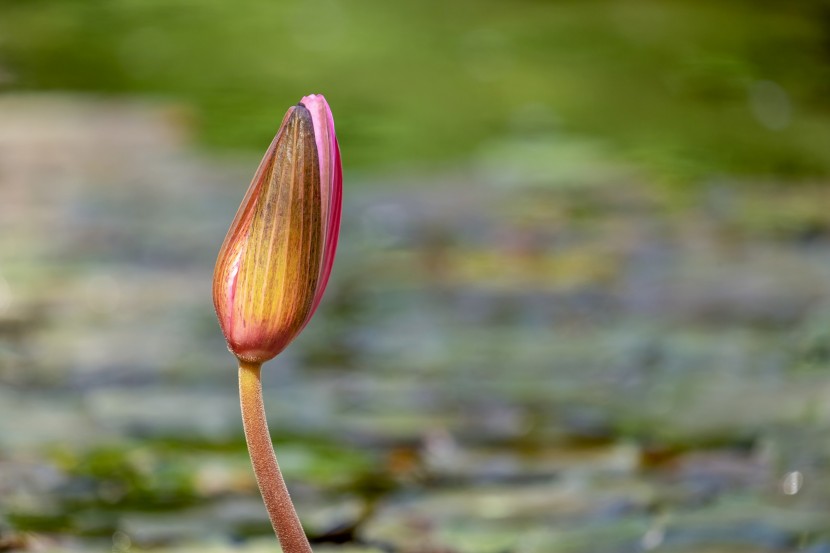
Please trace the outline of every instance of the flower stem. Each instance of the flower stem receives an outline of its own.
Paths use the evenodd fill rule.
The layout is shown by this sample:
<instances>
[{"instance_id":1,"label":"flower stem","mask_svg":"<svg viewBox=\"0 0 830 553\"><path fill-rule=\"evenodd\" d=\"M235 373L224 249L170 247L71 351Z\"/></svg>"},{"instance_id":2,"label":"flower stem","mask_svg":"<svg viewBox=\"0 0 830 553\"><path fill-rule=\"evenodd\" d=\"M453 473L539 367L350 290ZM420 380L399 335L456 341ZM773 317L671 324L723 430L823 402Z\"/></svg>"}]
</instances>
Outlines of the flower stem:
<instances>
[{"instance_id":1,"label":"flower stem","mask_svg":"<svg viewBox=\"0 0 830 553\"><path fill-rule=\"evenodd\" d=\"M295 510L276 459L267 424L262 395L261 377L261 364L249 363L240 361L239 368L240 397L243 422L247 445L258 484L273 527L284 553L311 553L312 551Z\"/></svg>"}]
</instances>

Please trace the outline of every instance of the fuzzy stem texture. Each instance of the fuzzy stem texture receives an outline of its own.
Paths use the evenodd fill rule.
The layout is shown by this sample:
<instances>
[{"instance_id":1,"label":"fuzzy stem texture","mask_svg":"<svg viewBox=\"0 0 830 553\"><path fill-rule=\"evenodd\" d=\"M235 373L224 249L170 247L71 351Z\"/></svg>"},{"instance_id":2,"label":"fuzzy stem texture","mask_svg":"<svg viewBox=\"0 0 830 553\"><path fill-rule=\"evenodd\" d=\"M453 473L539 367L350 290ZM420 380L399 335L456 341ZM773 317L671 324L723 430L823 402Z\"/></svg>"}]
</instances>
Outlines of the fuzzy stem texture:
<instances>
[{"instance_id":1,"label":"fuzzy stem texture","mask_svg":"<svg viewBox=\"0 0 830 553\"><path fill-rule=\"evenodd\" d=\"M302 528L281 473L272 444L267 424L262 395L261 376L261 364L249 363L240 361L239 374L241 409L246 440L257 482L273 527L284 553L313 553L310 545Z\"/></svg>"}]
</instances>

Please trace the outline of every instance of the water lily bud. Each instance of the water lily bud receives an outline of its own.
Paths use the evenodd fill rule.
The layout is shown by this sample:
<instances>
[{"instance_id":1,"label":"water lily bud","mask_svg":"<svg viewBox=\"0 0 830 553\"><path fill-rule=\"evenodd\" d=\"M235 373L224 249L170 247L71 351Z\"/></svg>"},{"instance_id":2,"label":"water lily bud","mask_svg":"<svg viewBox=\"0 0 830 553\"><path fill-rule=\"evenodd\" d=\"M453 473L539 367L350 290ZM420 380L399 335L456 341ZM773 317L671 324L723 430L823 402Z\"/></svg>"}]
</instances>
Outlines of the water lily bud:
<instances>
[{"instance_id":1,"label":"water lily bud","mask_svg":"<svg viewBox=\"0 0 830 553\"><path fill-rule=\"evenodd\" d=\"M292 341L308 322L320 302L332 268L339 232L342 195L342 171L331 111L322 95L310 95L289 109L276 136L264 156L220 250L214 273L213 296L217 316L231 352L244 362L261 363L275 357Z\"/></svg>"}]
</instances>

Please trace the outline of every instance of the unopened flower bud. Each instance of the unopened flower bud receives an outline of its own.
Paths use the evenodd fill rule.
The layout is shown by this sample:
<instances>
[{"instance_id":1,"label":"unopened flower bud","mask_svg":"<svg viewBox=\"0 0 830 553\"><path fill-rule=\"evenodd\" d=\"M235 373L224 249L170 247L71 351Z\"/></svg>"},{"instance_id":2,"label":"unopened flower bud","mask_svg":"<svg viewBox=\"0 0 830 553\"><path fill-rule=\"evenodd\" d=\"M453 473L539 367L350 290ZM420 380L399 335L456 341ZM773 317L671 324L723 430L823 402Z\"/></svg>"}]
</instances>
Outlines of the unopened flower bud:
<instances>
[{"instance_id":1,"label":"unopened flower bud","mask_svg":"<svg viewBox=\"0 0 830 553\"><path fill-rule=\"evenodd\" d=\"M310 95L289 109L276 136L264 156L220 250L214 273L213 298L219 322L230 349L240 360L251 363L261 363L275 357L295 338L308 322L320 302L332 268L339 230L342 192L342 171L331 111L322 95Z\"/></svg>"}]
</instances>

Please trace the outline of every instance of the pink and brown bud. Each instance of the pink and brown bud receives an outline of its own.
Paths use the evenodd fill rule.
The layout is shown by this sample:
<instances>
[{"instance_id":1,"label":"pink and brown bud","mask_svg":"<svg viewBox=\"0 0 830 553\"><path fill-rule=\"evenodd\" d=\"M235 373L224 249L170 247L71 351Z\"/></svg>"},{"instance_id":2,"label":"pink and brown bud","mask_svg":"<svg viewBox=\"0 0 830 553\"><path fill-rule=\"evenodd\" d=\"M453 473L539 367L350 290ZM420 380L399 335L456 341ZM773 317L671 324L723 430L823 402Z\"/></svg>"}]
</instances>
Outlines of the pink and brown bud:
<instances>
[{"instance_id":1,"label":"pink and brown bud","mask_svg":"<svg viewBox=\"0 0 830 553\"><path fill-rule=\"evenodd\" d=\"M342 192L342 170L331 110L322 95L310 95L289 109L276 136L264 156L220 250L214 273L213 296L217 316L231 352L244 362L261 363L275 357L297 336L310 319L320 302L332 268L339 232Z\"/></svg>"}]
</instances>

